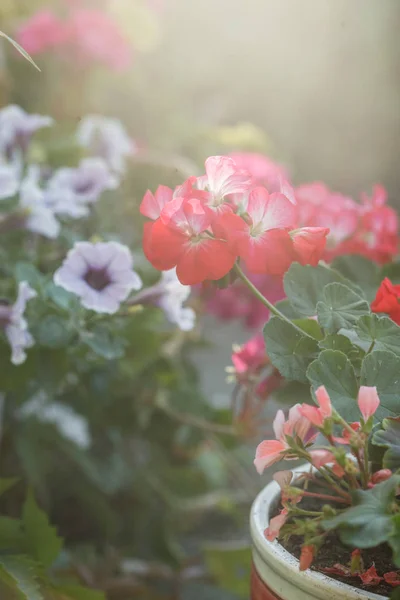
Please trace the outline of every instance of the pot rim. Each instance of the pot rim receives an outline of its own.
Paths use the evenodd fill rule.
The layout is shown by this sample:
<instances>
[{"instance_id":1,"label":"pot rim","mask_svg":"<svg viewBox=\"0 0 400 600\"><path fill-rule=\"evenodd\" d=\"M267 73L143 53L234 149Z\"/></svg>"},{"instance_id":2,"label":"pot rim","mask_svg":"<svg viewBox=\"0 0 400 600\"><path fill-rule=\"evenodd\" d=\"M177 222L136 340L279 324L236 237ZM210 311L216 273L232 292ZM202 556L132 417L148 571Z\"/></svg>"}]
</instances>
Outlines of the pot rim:
<instances>
[{"instance_id":1,"label":"pot rim","mask_svg":"<svg viewBox=\"0 0 400 600\"><path fill-rule=\"evenodd\" d=\"M282 546L277 540L270 542L264 537L264 531L268 525L270 510L280 494L280 486L273 480L259 493L252 505L250 516L250 526L253 545L253 552L277 574L284 579L295 583L297 587L310 594L310 598L315 598L316 589L322 598L343 598L343 600L388 600L387 596L380 595L359 589L331 578L322 573L311 570L299 571L299 561ZM292 470L294 477L294 482L298 479L300 474L310 469L310 465L306 464Z\"/></svg>"}]
</instances>

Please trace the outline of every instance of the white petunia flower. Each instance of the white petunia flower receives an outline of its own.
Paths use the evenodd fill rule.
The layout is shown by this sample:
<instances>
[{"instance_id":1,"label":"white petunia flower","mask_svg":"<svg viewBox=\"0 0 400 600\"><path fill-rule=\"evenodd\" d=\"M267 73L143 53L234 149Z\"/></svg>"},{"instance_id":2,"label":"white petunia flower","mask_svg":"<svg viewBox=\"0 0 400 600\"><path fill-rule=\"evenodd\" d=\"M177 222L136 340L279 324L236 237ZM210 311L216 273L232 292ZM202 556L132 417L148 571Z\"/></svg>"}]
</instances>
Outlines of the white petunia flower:
<instances>
[{"instance_id":1,"label":"white petunia flower","mask_svg":"<svg viewBox=\"0 0 400 600\"><path fill-rule=\"evenodd\" d=\"M62 168L56 171L48 181L45 192L47 205L52 209L55 214L63 215L67 215L73 218L79 218L89 214L89 205L95 203L103 192L107 190L115 189L119 183L116 177L111 173L107 164L102 158L88 158L81 161L79 167L75 168Z\"/></svg>"},{"instance_id":2,"label":"white petunia flower","mask_svg":"<svg viewBox=\"0 0 400 600\"><path fill-rule=\"evenodd\" d=\"M188 307L184 307L183 304L188 298L191 292L191 287L186 285L181 284L176 274L176 269L171 269L162 273L161 279L158 285L160 290L160 294L157 300L157 304L164 312L168 320L172 323L177 325L181 330L186 331L193 329L196 316L194 310Z\"/></svg>"},{"instance_id":3,"label":"white petunia flower","mask_svg":"<svg viewBox=\"0 0 400 600\"><path fill-rule=\"evenodd\" d=\"M133 261L132 256L128 248L116 242L101 242L97 243L77 242L69 252L61 267L55 273L53 282L80 297L82 305L97 312L113 314L118 311L121 302L127 298L132 290L139 290L142 286L142 282L139 276L133 269Z\"/></svg>"},{"instance_id":4,"label":"white petunia flower","mask_svg":"<svg viewBox=\"0 0 400 600\"><path fill-rule=\"evenodd\" d=\"M15 195L18 191L20 183L20 173L18 168L13 164L5 163L0 162L0 201L10 198Z\"/></svg>"},{"instance_id":5,"label":"white petunia flower","mask_svg":"<svg viewBox=\"0 0 400 600\"><path fill-rule=\"evenodd\" d=\"M28 330L28 325L23 315L25 311L27 302L38 294L25 282L21 282L19 285L17 300L13 305L0 305L0 326L4 331L12 350L11 362L16 365L22 364L26 358L26 354L25 349L33 346L34 341Z\"/></svg>"},{"instance_id":6,"label":"white petunia flower","mask_svg":"<svg viewBox=\"0 0 400 600\"><path fill-rule=\"evenodd\" d=\"M56 218L52 209L47 206L45 199L45 194L38 184L38 171L34 167L29 169L28 174L21 184L20 195L20 207L26 212L26 216L24 225L26 229L52 239L56 239L59 234L60 228L60 224Z\"/></svg>"},{"instance_id":7,"label":"white petunia flower","mask_svg":"<svg viewBox=\"0 0 400 600\"><path fill-rule=\"evenodd\" d=\"M33 114L28 114L20 107L16 105L10 105L0 110L0 152L5 155L10 159L14 156L15 152L20 151L25 152L27 148L33 133L42 128L50 126L54 123L52 117Z\"/></svg>"},{"instance_id":8,"label":"white petunia flower","mask_svg":"<svg viewBox=\"0 0 400 600\"><path fill-rule=\"evenodd\" d=\"M125 159L136 152L136 146L127 133L122 124L119 120L96 115L88 115L81 121L76 134L78 141L80 145L87 148L91 154L103 158L114 172L120 173L124 171L125 163Z\"/></svg>"}]
</instances>

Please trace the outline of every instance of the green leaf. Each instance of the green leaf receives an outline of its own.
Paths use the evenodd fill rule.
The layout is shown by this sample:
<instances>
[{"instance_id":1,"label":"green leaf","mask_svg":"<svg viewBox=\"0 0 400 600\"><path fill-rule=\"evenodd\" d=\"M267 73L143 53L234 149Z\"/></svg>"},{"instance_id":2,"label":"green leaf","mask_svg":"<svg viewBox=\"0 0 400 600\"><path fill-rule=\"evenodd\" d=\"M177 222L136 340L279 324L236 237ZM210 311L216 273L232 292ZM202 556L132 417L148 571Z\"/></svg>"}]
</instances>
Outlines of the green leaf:
<instances>
[{"instance_id":1,"label":"green leaf","mask_svg":"<svg viewBox=\"0 0 400 600\"><path fill-rule=\"evenodd\" d=\"M23 549L24 541L24 535L22 529L22 524L20 520L11 518L10 517L0 516L0 548L9 550L20 551Z\"/></svg>"},{"instance_id":2,"label":"green leaf","mask_svg":"<svg viewBox=\"0 0 400 600\"><path fill-rule=\"evenodd\" d=\"M19 480L19 478L1 478L0 481L0 496L13 487Z\"/></svg>"},{"instance_id":3,"label":"green leaf","mask_svg":"<svg viewBox=\"0 0 400 600\"><path fill-rule=\"evenodd\" d=\"M395 497L397 487L400 483L400 476L394 476L384 482L376 485L370 490L357 490L352 494L353 506L337 515L331 519L323 521L322 525L325 530L338 529L343 542L357 548L370 548L387 541L393 530L391 507Z\"/></svg>"},{"instance_id":4,"label":"green leaf","mask_svg":"<svg viewBox=\"0 0 400 600\"><path fill-rule=\"evenodd\" d=\"M400 514L397 514L392 517L392 522L393 528L392 533L389 538L389 543L392 548L393 552L393 560L396 565L400 568Z\"/></svg>"},{"instance_id":5,"label":"green leaf","mask_svg":"<svg viewBox=\"0 0 400 600\"><path fill-rule=\"evenodd\" d=\"M391 352L385 351L373 351L363 359L360 384L366 386L376 386L380 400L380 405L375 415L377 419L382 419L386 417L397 417L399 410L400 384L400 358Z\"/></svg>"},{"instance_id":6,"label":"green leaf","mask_svg":"<svg viewBox=\"0 0 400 600\"><path fill-rule=\"evenodd\" d=\"M20 598L24 600L43 600L38 581L40 574L38 567L31 559L25 556L0 554L0 580L17 592Z\"/></svg>"},{"instance_id":7,"label":"green leaf","mask_svg":"<svg viewBox=\"0 0 400 600\"><path fill-rule=\"evenodd\" d=\"M63 544L62 538L58 536L55 528L50 525L48 518L45 512L39 508L31 491L29 491L23 509L22 521L25 533L27 546L30 555L46 567L51 566L54 561L58 556Z\"/></svg>"},{"instance_id":8,"label":"green leaf","mask_svg":"<svg viewBox=\"0 0 400 600\"><path fill-rule=\"evenodd\" d=\"M70 310L71 306L76 299L76 296L61 287L56 285L51 281L46 286L45 290L47 297L51 299L57 306L65 310Z\"/></svg>"},{"instance_id":9,"label":"green leaf","mask_svg":"<svg viewBox=\"0 0 400 600\"><path fill-rule=\"evenodd\" d=\"M124 356L125 350L126 342L123 338L119 338L113 335L107 327L103 325L97 325L92 332L81 332L81 340L97 354L102 357L109 360L120 358Z\"/></svg>"},{"instance_id":10,"label":"green leaf","mask_svg":"<svg viewBox=\"0 0 400 600\"><path fill-rule=\"evenodd\" d=\"M12 44L17 51L29 62L40 72L41 71L37 64L34 61L27 51L26 51L14 40L6 34L4 32L0 31L0 37L1 37L5 38L8 42Z\"/></svg>"},{"instance_id":11,"label":"green leaf","mask_svg":"<svg viewBox=\"0 0 400 600\"><path fill-rule=\"evenodd\" d=\"M383 462L383 467L393 470L400 469L400 418L390 418L388 419L384 419L382 423L382 429L374 433L372 440L373 445L388 448L384 455Z\"/></svg>"},{"instance_id":12,"label":"green leaf","mask_svg":"<svg viewBox=\"0 0 400 600\"><path fill-rule=\"evenodd\" d=\"M292 306L290 302L287 298L284 299L279 301L275 303L276 308L285 316L291 320L298 319L302 317L302 315L295 310Z\"/></svg>"},{"instance_id":13,"label":"green leaf","mask_svg":"<svg viewBox=\"0 0 400 600\"><path fill-rule=\"evenodd\" d=\"M370 311L368 302L355 292L348 287L340 283L333 283L325 286L322 295L322 300L317 302L317 310L318 320L321 326L329 333L334 333L343 328L351 327L364 315L369 315Z\"/></svg>"},{"instance_id":14,"label":"green leaf","mask_svg":"<svg viewBox=\"0 0 400 600\"><path fill-rule=\"evenodd\" d=\"M302 319L294 319L293 322L298 326L306 333L313 338L317 340L322 340L324 336L320 326L317 321L309 318Z\"/></svg>"},{"instance_id":15,"label":"green leaf","mask_svg":"<svg viewBox=\"0 0 400 600\"><path fill-rule=\"evenodd\" d=\"M400 600L400 587L397 587L392 593L390 597L390 600Z\"/></svg>"},{"instance_id":16,"label":"green leaf","mask_svg":"<svg viewBox=\"0 0 400 600\"><path fill-rule=\"evenodd\" d=\"M332 267L339 272L350 281L358 285L363 291L368 301L372 301L374 297L382 279L378 266L368 259L361 256L353 255L345 255L337 258L332 262Z\"/></svg>"},{"instance_id":17,"label":"green leaf","mask_svg":"<svg viewBox=\"0 0 400 600\"><path fill-rule=\"evenodd\" d=\"M43 280L43 276L36 268L33 264L26 262L18 262L15 267L15 275L18 282L26 281L30 285L34 288L38 288L41 284Z\"/></svg>"},{"instance_id":18,"label":"green leaf","mask_svg":"<svg viewBox=\"0 0 400 600\"><path fill-rule=\"evenodd\" d=\"M331 350L325 350L320 353L318 358L311 363L307 371L307 376L312 386L314 391L322 385L326 388L334 407L343 418L350 421L355 421L359 420L360 414L356 400L358 392L358 387L354 369L350 361L343 352Z\"/></svg>"},{"instance_id":19,"label":"green leaf","mask_svg":"<svg viewBox=\"0 0 400 600\"><path fill-rule=\"evenodd\" d=\"M78 585L59 585L61 586L56 586L52 589L56 594L60 593L60 600L105 600L105 594L101 591L88 588Z\"/></svg>"},{"instance_id":20,"label":"green leaf","mask_svg":"<svg viewBox=\"0 0 400 600\"><path fill-rule=\"evenodd\" d=\"M264 331L266 342L267 353L272 363L286 379L307 382L306 371L311 361L317 356L318 350L318 346L317 341L306 334L303 335L297 330L289 324L277 317L272 317L265 326Z\"/></svg>"},{"instance_id":21,"label":"green leaf","mask_svg":"<svg viewBox=\"0 0 400 600\"><path fill-rule=\"evenodd\" d=\"M326 285L337 282L344 284L353 289L356 288L338 272L330 268L320 265L316 267L304 266L294 262L284 277L284 290L294 310L303 316L315 316L318 301L323 300L323 290Z\"/></svg>"},{"instance_id":22,"label":"green leaf","mask_svg":"<svg viewBox=\"0 0 400 600\"><path fill-rule=\"evenodd\" d=\"M364 316L356 323L355 330L360 339L370 345L374 342L374 350L388 350L399 356L400 356L400 327L396 324L387 316L379 316L375 314L370 314L372 315Z\"/></svg>"},{"instance_id":23,"label":"green leaf","mask_svg":"<svg viewBox=\"0 0 400 600\"><path fill-rule=\"evenodd\" d=\"M34 336L37 342L44 347L53 348L61 348L67 346L73 337L73 331L68 320L56 315L47 315L40 321L34 331Z\"/></svg>"},{"instance_id":24,"label":"green leaf","mask_svg":"<svg viewBox=\"0 0 400 600\"><path fill-rule=\"evenodd\" d=\"M323 340L319 342L319 347L322 349L326 349L337 350L346 354L355 369L357 376L361 368L363 358L365 354L363 350L359 346L352 344L349 338L341 334L328 334Z\"/></svg>"},{"instance_id":25,"label":"green leaf","mask_svg":"<svg viewBox=\"0 0 400 600\"><path fill-rule=\"evenodd\" d=\"M209 546L204 548L205 561L208 569L220 587L225 590L232 592L243 598L249 598L249 589L251 565L251 555L250 548L246 547L226 547L222 546Z\"/></svg>"}]
</instances>

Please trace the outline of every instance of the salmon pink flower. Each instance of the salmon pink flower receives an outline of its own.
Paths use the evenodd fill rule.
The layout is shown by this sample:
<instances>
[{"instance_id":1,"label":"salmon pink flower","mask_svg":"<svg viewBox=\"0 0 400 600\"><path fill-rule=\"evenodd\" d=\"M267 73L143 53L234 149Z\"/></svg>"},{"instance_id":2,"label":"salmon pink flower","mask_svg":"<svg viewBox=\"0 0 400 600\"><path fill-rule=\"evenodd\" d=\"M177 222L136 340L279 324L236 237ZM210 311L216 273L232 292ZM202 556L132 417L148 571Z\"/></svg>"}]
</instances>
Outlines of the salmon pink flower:
<instances>
[{"instance_id":1,"label":"salmon pink flower","mask_svg":"<svg viewBox=\"0 0 400 600\"><path fill-rule=\"evenodd\" d=\"M315 550L315 546L311 545L304 545L303 547L302 545L301 553L299 561L299 567L300 571L304 571L311 567L315 554L316 548Z\"/></svg>"},{"instance_id":2,"label":"salmon pink flower","mask_svg":"<svg viewBox=\"0 0 400 600\"><path fill-rule=\"evenodd\" d=\"M286 437L298 437L303 443L308 444L315 440L317 434L312 428L311 422L303 416L300 411L300 404L296 404L290 409L287 421L282 410L278 411L273 423L273 427L276 439L263 441L258 445L254 462L256 469L260 475L265 469L286 456L290 457L290 447L287 441Z\"/></svg>"},{"instance_id":3,"label":"salmon pink flower","mask_svg":"<svg viewBox=\"0 0 400 600\"><path fill-rule=\"evenodd\" d=\"M311 450L309 453L311 457L311 463L315 468L319 469L326 465L331 465L332 469L334 473L337 477L343 477L345 473L344 469L338 464L333 453L328 450L322 449L317 449L315 450Z\"/></svg>"},{"instance_id":4,"label":"salmon pink flower","mask_svg":"<svg viewBox=\"0 0 400 600\"><path fill-rule=\"evenodd\" d=\"M371 480L372 484L376 484L384 482L392 476L392 471L389 469L381 469L373 474Z\"/></svg>"},{"instance_id":5,"label":"salmon pink flower","mask_svg":"<svg viewBox=\"0 0 400 600\"><path fill-rule=\"evenodd\" d=\"M270 542L274 541L278 536L282 527L286 522L289 516L289 511L285 508L280 511L279 515L272 518L269 522L269 526L265 529L264 534L265 538Z\"/></svg>"},{"instance_id":6,"label":"salmon pink flower","mask_svg":"<svg viewBox=\"0 0 400 600\"><path fill-rule=\"evenodd\" d=\"M342 437L334 437L335 442L346 445L349 445L351 440L352 435L348 429L343 429L342 433ZM358 433L360 431L361 427L361 423L359 422L354 422L349 424L350 428L352 429L354 433Z\"/></svg>"},{"instance_id":7,"label":"salmon pink flower","mask_svg":"<svg viewBox=\"0 0 400 600\"><path fill-rule=\"evenodd\" d=\"M315 391L317 402L319 407L312 406L307 404L302 404L300 408L301 414L311 422L315 426L320 428L323 427L325 419L332 417L332 408L330 399L325 387L321 386Z\"/></svg>"},{"instance_id":8,"label":"salmon pink flower","mask_svg":"<svg viewBox=\"0 0 400 600\"><path fill-rule=\"evenodd\" d=\"M374 415L380 404L380 400L377 391L376 387L365 386L361 386L358 395L358 405L364 420L366 423L370 417Z\"/></svg>"},{"instance_id":9,"label":"salmon pink flower","mask_svg":"<svg viewBox=\"0 0 400 600\"><path fill-rule=\"evenodd\" d=\"M235 230L236 223L232 219L237 215L225 215L225 222L229 224L229 218L232 222L231 236L236 242L238 253L243 259L249 271L262 274L281 275L287 270L294 258L292 244L288 229L292 229L296 218L296 210L292 203L282 194L269 194L265 188L257 187L250 192L247 207L247 219Z\"/></svg>"},{"instance_id":10,"label":"salmon pink flower","mask_svg":"<svg viewBox=\"0 0 400 600\"><path fill-rule=\"evenodd\" d=\"M359 576L363 584L367 586L375 586L379 584L382 580L383 578L379 576L377 572L374 563L369 569L364 572L359 574Z\"/></svg>"},{"instance_id":11,"label":"salmon pink flower","mask_svg":"<svg viewBox=\"0 0 400 600\"><path fill-rule=\"evenodd\" d=\"M400 285L393 285L391 281L386 277L382 282L378 290L375 298L371 305L371 310L376 313L386 313L396 323L400 325Z\"/></svg>"},{"instance_id":12,"label":"salmon pink flower","mask_svg":"<svg viewBox=\"0 0 400 600\"><path fill-rule=\"evenodd\" d=\"M329 228L317 227L304 227L300 229L292 231L290 234L293 242L293 246L297 261L303 265L308 265L317 266L319 261L322 257L326 246L327 238L329 232Z\"/></svg>"}]
</instances>

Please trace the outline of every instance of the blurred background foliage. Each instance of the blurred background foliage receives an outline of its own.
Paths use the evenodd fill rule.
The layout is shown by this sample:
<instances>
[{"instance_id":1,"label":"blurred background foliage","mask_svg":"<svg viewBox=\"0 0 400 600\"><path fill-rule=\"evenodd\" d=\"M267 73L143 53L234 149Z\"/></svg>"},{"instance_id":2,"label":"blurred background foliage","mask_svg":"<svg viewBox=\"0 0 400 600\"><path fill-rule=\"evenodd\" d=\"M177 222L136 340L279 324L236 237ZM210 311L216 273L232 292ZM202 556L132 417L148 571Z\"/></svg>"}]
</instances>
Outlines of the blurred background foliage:
<instances>
[{"instance_id":1,"label":"blurred background foliage","mask_svg":"<svg viewBox=\"0 0 400 600\"><path fill-rule=\"evenodd\" d=\"M97 596L74 586L81 584L103 591L110 600L231 600L248 597L250 560L247 518L249 507L262 483L252 470L253 450L269 426L249 431L233 420L229 404L232 388L225 383L224 366L228 364L232 341L244 341L249 334L237 325L223 325L206 315L189 335L169 328L157 310L145 309L120 320L115 338L106 328L98 331L101 341L69 352L70 339L47 321L35 335L38 341L25 364L15 368L4 358L9 349L1 348L0 377L2 396L0 477L19 477L19 481L1 497L0 539L8 537L11 521L32 510L36 519L46 518L29 505L28 486L66 544L53 568L74 584L50 593L50 599L97 600ZM142 277L148 284L158 277L142 257L139 203L147 188L154 189L160 183L175 186L188 176L201 173L205 156L240 150L261 152L286 163L296 182L322 179L334 188L353 193L381 181L395 200L400 181L398 168L400 83L397 76L400 63L398 36L400 8L397 0L302 0L164 0L94 0L84 5L102 9L117 21L132 48L133 59L129 70L120 73L54 53L34 57L42 70L39 74L5 42L0 47L0 104L17 103L30 112L52 115L58 125L40 135L32 150L36 159L56 166L76 164L80 154L71 135L82 117L94 113L120 118L141 151L132 158L123 187L99 205L95 214L83 225L88 235L117 236L133 250ZM20 411L31 397L64 404L87 421L92 442L87 449L56 425L39 418L40 411L21 418ZM39 10L49 8L62 14L73 1L1 0L0 29L13 37L21 24ZM54 257L45 241L30 266L19 263L17 277L49 291L51 273L71 243L67 237Z\"/></svg>"}]
</instances>

